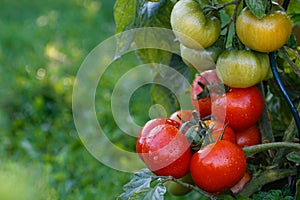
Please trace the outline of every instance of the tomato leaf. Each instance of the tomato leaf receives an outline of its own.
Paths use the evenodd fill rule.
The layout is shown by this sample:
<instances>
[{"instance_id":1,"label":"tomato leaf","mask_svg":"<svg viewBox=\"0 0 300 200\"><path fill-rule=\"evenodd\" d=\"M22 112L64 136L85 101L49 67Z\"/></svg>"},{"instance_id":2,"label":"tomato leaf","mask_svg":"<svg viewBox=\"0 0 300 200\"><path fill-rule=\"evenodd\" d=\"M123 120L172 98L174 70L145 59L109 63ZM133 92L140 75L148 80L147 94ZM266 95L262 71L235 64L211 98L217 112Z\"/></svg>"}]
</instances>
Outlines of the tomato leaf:
<instances>
[{"instance_id":1,"label":"tomato leaf","mask_svg":"<svg viewBox=\"0 0 300 200\"><path fill-rule=\"evenodd\" d=\"M188 76L189 78L189 69L183 62L180 56L173 54L172 59L169 65L171 67L162 66L158 66L155 71L156 73L154 77L154 83L161 83L159 84L154 84L151 90L152 104L159 104L163 106L167 112L168 116L172 113L179 109L179 101L178 97L189 87ZM174 68L174 71L170 70Z\"/></svg>"},{"instance_id":2,"label":"tomato leaf","mask_svg":"<svg viewBox=\"0 0 300 200\"><path fill-rule=\"evenodd\" d=\"M247 6L250 10L257 18L261 19L264 15L268 4L268 0L245 0Z\"/></svg>"},{"instance_id":3,"label":"tomato leaf","mask_svg":"<svg viewBox=\"0 0 300 200\"><path fill-rule=\"evenodd\" d=\"M129 30L135 27L136 9L136 0L117 0L114 7L114 17L116 25L116 33L120 33L124 31ZM117 51L117 55L121 55L122 53L128 49L133 41L133 34L122 34L117 37L118 48Z\"/></svg>"},{"instance_id":4,"label":"tomato leaf","mask_svg":"<svg viewBox=\"0 0 300 200\"><path fill-rule=\"evenodd\" d=\"M140 28L143 27L159 27L164 28L171 29L170 20L170 16L174 3L168 0L162 0L158 2L150 2L146 0L142 1L140 0L137 9L138 14L136 27ZM170 62L172 54L168 52L157 49L142 49L137 51L139 58L145 63L154 63L152 62L161 63L166 63ZM153 37L153 41L159 40L162 46L165 45L170 45L170 42L164 42L164 40L170 38L170 34L166 33L168 35L164 36L160 31ZM173 41L175 39L175 35L171 35ZM152 32L151 35L156 33L157 32Z\"/></svg>"},{"instance_id":5,"label":"tomato leaf","mask_svg":"<svg viewBox=\"0 0 300 200\"><path fill-rule=\"evenodd\" d=\"M159 184L154 187L155 188L144 188L133 194L129 199L130 200L146 200L144 199L162 200L164 199L164 195L166 192L167 191L165 186L161 184Z\"/></svg>"},{"instance_id":6,"label":"tomato leaf","mask_svg":"<svg viewBox=\"0 0 300 200\"><path fill-rule=\"evenodd\" d=\"M290 153L286 156L288 160L296 163L300 164L300 152L295 152L295 151Z\"/></svg>"},{"instance_id":7,"label":"tomato leaf","mask_svg":"<svg viewBox=\"0 0 300 200\"><path fill-rule=\"evenodd\" d=\"M283 194L284 193L280 190L271 190L267 192L263 191L260 191L254 194L252 198L253 200L270 199L282 199L287 200L291 199L289 200L295 199L291 196Z\"/></svg>"},{"instance_id":8,"label":"tomato leaf","mask_svg":"<svg viewBox=\"0 0 300 200\"><path fill-rule=\"evenodd\" d=\"M287 12L289 16L290 16L292 20L294 25L300 24L300 0L295 0L291 1L288 7Z\"/></svg>"},{"instance_id":9,"label":"tomato leaf","mask_svg":"<svg viewBox=\"0 0 300 200\"><path fill-rule=\"evenodd\" d=\"M120 195L118 199L123 200L127 200L135 193L141 191L139 190L144 190L144 188L150 188L150 183L152 182L152 178L153 174L149 169L145 168L137 172L131 180L131 181L123 186L123 188L125 192Z\"/></svg>"},{"instance_id":10,"label":"tomato leaf","mask_svg":"<svg viewBox=\"0 0 300 200\"><path fill-rule=\"evenodd\" d=\"M120 33L124 31L136 28L148 27L152 27L171 28L170 21L170 16L174 3L168 0L161 0L157 2L153 2L146 0L117 0L114 9L114 15L116 26L116 33ZM157 49L145 49L137 51L139 57L144 63L165 61L165 60L169 61L171 57L170 53L161 51ZM122 53L129 49L134 42L135 38L135 34L121 34L118 38L117 42L118 44L118 48L117 55L122 55ZM162 38L159 35L155 38Z\"/></svg>"}]
</instances>

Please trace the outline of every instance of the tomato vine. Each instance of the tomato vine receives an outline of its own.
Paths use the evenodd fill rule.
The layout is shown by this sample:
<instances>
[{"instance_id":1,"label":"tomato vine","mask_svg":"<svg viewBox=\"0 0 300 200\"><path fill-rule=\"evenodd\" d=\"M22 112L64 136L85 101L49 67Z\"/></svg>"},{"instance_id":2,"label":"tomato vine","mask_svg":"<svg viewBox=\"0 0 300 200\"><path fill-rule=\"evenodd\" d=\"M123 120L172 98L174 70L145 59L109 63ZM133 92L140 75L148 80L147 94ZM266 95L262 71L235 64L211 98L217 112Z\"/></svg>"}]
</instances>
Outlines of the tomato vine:
<instances>
[{"instance_id":1,"label":"tomato vine","mask_svg":"<svg viewBox=\"0 0 300 200\"><path fill-rule=\"evenodd\" d=\"M296 192L294 188L299 177L298 171L299 163L299 155L300 146L299 142L300 134L300 120L299 113L294 104L299 103L299 99L293 100L289 94L280 76L277 65L279 61L286 63L292 68L296 75L300 74L298 65L290 57L289 53L295 51L297 61L299 58L298 51L286 46L280 46L273 51L267 50L253 50L254 54L258 55L257 51L259 51L266 56L268 62L262 61L264 64L268 63L270 73L257 81L244 87L248 87L253 86L259 82L258 86L264 100L270 98L278 88L270 88L271 78L275 81L289 108L292 114L293 120L284 132L274 134L267 103L264 101L264 108L258 123L261 134L262 143L257 145L243 147L244 154L247 156L248 167L252 174L252 178L238 195L249 197L259 190L262 187L277 180L291 177L295 180L294 183L290 183L291 189L295 194ZM244 8L249 9L254 16L253 18L261 19L272 11L273 2L269 0L263 0L255 1L247 0L219 1L200 1L196 2L191 0L189 7L190 11L197 12L190 8L195 7L201 11L202 21L217 21L216 18L210 18L214 15L222 21L220 32L226 50L230 49L251 49L240 40L241 36L237 33L237 18L242 13ZM151 2L152 10L144 13L142 9L147 10L150 6L145 6L148 1L134 0L137 4L131 5L128 0L118 0L118 6L129 4L136 9L122 11L128 14L130 10L135 12L136 16L129 16L134 20L127 24L117 24L117 30L121 31L125 29L147 26L152 26L168 28L174 28L168 17L162 16L160 11L167 10L169 17L174 6L178 2L184 2L184 0L178 1L172 1L164 0ZM194 151L198 150L205 145L213 140L209 131L205 131L202 126L204 118L215 117L209 114L203 117L196 116L192 121L197 123L185 122L182 121L180 132L185 132L185 135L191 143L191 149ZM163 196L166 191L164 183L168 181L173 181L198 193L204 197L214 199L216 195L212 195L193 184L187 183L170 176L159 176L152 174L150 182L156 186L151 188L151 184L141 189L135 191L133 195L154 195ZM176 70L180 68L184 68L184 74L190 80L189 76L196 72L192 63L184 62L188 67L181 62L176 56L163 53L139 50L137 53L143 62L153 61L156 63L162 63L169 61L171 68L177 66ZM197 100L203 98L207 101L211 85L206 81L207 86L202 83L195 84L202 88L204 92L196 94ZM194 46L180 38L182 36L175 34L174 41L178 43L190 46L187 48L199 50L194 55L200 55L201 50L197 49L199 45ZM152 93L155 102L166 103L158 95ZM123 196L127 196L133 189L129 184L125 189ZM288 6L291 1L285 0L281 6L287 11ZM198 40L200 44L202 41L208 49L214 41L210 41L209 46L204 40ZM175 106L167 112L171 113L179 109ZM228 122L222 132L221 141L227 125L231 126L230 122ZM136 21L136 19L148 18L150 20L140 21ZM290 40L284 40L284 43L288 43L294 39L291 36ZM177 82L169 77L164 77L169 81ZM117 19L120 19L121 13L116 13ZM160 91L159 87L154 86L156 92ZM218 30L219 24L212 25ZM203 13L211 17L202 16ZM120 45L125 45L123 40ZM125 190L128 186L131 190ZM231 192L230 197L235 196ZM201 6L196 6L200 2ZM277 92L276 96L281 96ZM253 122L257 123L257 118ZM243 86L239 85L232 88ZM201 33L205 35L206 31ZM171 59L162 59L167 57ZM169 106L171 102L167 102ZM191 13L186 11L187 14Z\"/></svg>"}]
</instances>

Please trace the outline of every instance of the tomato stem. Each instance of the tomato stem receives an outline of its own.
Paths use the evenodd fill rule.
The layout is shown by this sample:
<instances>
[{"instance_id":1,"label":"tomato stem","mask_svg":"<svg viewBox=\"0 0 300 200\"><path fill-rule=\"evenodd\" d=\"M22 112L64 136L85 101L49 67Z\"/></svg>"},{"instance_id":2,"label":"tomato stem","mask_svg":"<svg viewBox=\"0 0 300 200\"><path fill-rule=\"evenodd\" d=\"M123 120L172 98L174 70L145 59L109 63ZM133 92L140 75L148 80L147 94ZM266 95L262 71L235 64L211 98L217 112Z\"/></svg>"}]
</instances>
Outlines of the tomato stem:
<instances>
[{"instance_id":1,"label":"tomato stem","mask_svg":"<svg viewBox=\"0 0 300 200\"><path fill-rule=\"evenodd\" d=\"M162 178L163 180L162 182L172 181L181 185L185 187L193 190L201 194L202 195L211 199L215 199L216 198L207 192L196 186L182 181L171 176L166 176L168 177L161 176L163 177L159 177L157 178Z\"/></svg>"},{"instance_id":2,"label":"tomato stem","mask_svg":"<svg viewBox=\"0 0 300 200\"><path fill-rule=\"evenodd\" d=\"M228 6L233 5L240 4L238 3L242 0L235 0L233 1L221 4L219 4L212 6L207 6L208 9L210 9L218 11L222 9L223 9Z\"/></svg>"},{"instance_id":3,"label":"tomato stem","mask_svg":"<svg viewBox=\"0 0 300 200\"><path fill-rule=\"evenodd\" d=\"M279 180L285 178L289 176L292 176L296 174L296 170L286 169L271 169L273 170L268 170L261 173L262 174L257 175L254 177L252 179L239 194L239 195L248 197L252 195L254 192L259 191L261 187L268 183L275 182L273 181Z\"/></svg>"},{"instance_id":4,"label":"tomato stem","mask_svg":"<svg viewBox=\"0 0 300 200\"><path fill-rule=\"evenodd\" d=\"M244 147L243 150L246 156L249 156L253 154L268 150L272 148L285 148L289 149L300 150L300 145L299 143L283 142L271 142L273 143L268 143L255 145L251 146Z\"/></svg>"},{"instance_id":5,"label":"tomato stem","mask_svg":"<svg viewBox=\"0 0 300 200\"><path fill-rule=\"evenodd\" d=\"M219 140L221 141L223 139L225 132L225 130L229 124L228 122L225 124L220 137Z\"/></svg>"},{"instance_id":6,"label":"tomato stem","mask_svg":"<svg viewBox=\"0 0 300 200\"><path fill-rule=\"evenodd\" d=\"M300 77L300 70L296 64L292 61L287 51L291 51L296 57L296 59L300 60L300 56L297 51L291 48L285 47L281 49L278 50L283 54L284 58L296 74Z\"/></svg>"}]
</instances>

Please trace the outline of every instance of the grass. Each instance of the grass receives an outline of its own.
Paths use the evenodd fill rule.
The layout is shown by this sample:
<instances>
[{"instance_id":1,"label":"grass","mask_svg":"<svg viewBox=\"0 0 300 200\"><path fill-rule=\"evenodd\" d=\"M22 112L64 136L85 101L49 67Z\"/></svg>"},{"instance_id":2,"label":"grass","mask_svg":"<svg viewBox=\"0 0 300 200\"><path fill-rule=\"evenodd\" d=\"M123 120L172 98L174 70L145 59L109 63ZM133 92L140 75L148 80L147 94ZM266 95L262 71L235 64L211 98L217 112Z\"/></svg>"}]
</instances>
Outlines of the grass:
<instances>
[{"instance_id":1,"label":"grass","mask_svg":"<svg viewBox=\"0 0 300 200\"><path fill-rule=\"evenodd\" d=\"M114 34L113 6L115 2L102 0L97 1L89 0L32 0L2 0L0 11L0 138L1 166L7 170L2 173L12 174L23 169L29 170L34 178L38 167L46 185L45 196L50 199L115 199L122 191L122 187L129 179L131 175L108 167L96 160L86 149L80 140L73 122L72 109L72 90L77 71L84 59L95 46ZM131 58L123 62L114 64L111 71L107 72L100 84L107 86L105 92L99 89L96 97L100 123L110 133L108 137L120 146L133 150L135 141L131 138L123 135L116 125L111 115L109 96L113 90L112 86L119 76L115 76L120 70L138 62ZM145 97L141 97L143 92L137 92L133 101L131 111L135 113L140 111L140 106L148 105ZM140 124L148 117L137 117ZM32 184L31 178L26 184ZM102 97L108 94L108 99ZM9 163L13 163L13 168Z\"/></svg>"}]
</instances>

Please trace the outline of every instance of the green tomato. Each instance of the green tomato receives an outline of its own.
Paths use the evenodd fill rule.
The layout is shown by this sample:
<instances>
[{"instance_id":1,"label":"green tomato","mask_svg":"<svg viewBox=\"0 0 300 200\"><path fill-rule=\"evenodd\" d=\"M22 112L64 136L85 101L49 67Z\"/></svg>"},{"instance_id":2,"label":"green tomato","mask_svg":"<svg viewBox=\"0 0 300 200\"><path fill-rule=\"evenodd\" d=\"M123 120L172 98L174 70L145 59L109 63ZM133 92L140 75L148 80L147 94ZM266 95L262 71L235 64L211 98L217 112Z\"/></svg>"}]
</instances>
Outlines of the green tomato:
<instances>
[{"instance_id":1,"label":"green tomato","mask_svg":"<svg viewBox=\"0 0 300 200\"><path fill-rule=\"evenodd\" d=\"M254 52L249 50L225 50L219 57L216 64L217 75L221 80L224 84L234 88L245 88L250 87L260 82L265 79L268 74L270 66L269 59L267 54L263 53Z\"/></svg>"},{"instance_id":2,"label":"green tomato","mask_svg":"<svg viewBox=\"0 0 300 200\"><path fill-rule=\"evenodd\" d=\"M215 68L215 63L212 57L212 52L207 51L204 49L197 49L199 50L189 48L185 46L182 44L180 44L180 46L181 56L184 62L188 66L192 68L194 68L199 71L203 71Z\"/></svg>"},{"instance_id":3,"label":"green tomato","mask_svg":"<svg viewBox=\"0 0 300 200\"><path fill-rule=\"evenodd\" d=\"M183 186L177 183L172 181L169 181L165 183L165 185L170 193L175 196L181 196L186 194L191 191L191 189ZM187 175L179 179L180 180L186 183L190 184L194 184L194 183L190 174L189 172Z\"/></svg>"},{"instance_id":4,"label":"green tomato","mask_svg":"<svg viewBox=\"0 0 300 200\"><path fill-rule=\"evenodd\" d=\"M224 46L224 37L220 36L218 40L211 46L205 49L192 49L187 47L182 44L180 44L181 57L186 65L197 70L201 72L215 68L215 64L219 55L223 52Z\"/></svg>"},{"instance_id":5,"label":"green tomato","mask_svg":"<svg viewBox=\"0 0 300 200\"><path fill-rule=\"evenodd\" d=\"M202 49L210 46L219 38L221 30L221 25L220 21L216 16L212 15L205 15L202 10L200 4L193 0L179 0L175 5L171 13L171 20L170 18L172 28L176 36L180 42L185 46L189 48L196 49Z\"/></svg>"}]
</instances>

